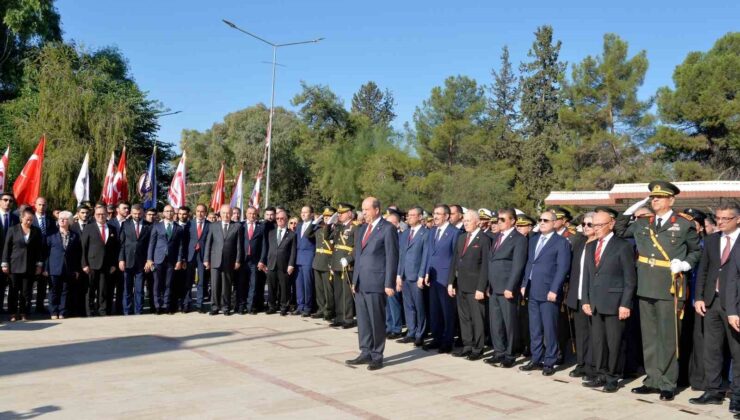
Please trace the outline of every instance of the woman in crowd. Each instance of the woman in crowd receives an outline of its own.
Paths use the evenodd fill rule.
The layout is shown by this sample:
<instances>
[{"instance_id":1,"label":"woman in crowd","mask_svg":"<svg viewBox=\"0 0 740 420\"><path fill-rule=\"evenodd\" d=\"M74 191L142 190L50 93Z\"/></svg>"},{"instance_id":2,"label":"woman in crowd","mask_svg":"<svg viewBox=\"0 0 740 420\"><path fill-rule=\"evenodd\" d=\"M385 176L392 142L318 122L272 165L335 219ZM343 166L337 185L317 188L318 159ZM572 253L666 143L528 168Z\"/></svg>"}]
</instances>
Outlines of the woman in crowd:
<instances>
[{"instance_id":1,"label":"woman in crowd","mask_svg":"<svg viewBox=\"0 0 740 420\"><path fill-rule=\"evenodd\" d=\"M5 240L1 265L3 273L10 275L11 283L9 301L9 311L11 315L10 321L13 322L19 319L26 320L26 316L30 313L33 283L36 276L42 273L43 267L43 243L41 230L37 227L33 226L34 212L32 208L26 207L20 212L21 216L20 224L15 225L10 228Z\"/></svg>"},{"instance_id":2,"label":"woman in crowd","mask_svg":"<svg viewBox=\"0 0 740 420\"><path fill-rule=\"evenodd\" d=\"M81 259L81 244L79 235L75 232L70 230L70 225L72 217L72 213L68 211L63 211L59 213L58 224L59 230L49 233L46 239L47 247L47 255L44 275L51 277L49 299L49 304L51 319L64 319L67 315L67 311L70 305L71 290L75 289L75 283L79 278Z\"/></svg>"}]
</instances>

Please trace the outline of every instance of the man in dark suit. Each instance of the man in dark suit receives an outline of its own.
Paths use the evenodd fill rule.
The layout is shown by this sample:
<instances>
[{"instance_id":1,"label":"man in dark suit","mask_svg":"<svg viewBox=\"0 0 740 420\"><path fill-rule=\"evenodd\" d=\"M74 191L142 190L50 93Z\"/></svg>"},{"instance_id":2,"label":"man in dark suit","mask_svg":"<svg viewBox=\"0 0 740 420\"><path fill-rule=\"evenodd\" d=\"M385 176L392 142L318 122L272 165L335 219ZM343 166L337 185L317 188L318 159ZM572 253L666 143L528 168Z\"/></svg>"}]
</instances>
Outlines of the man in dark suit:
<instances>
[{"instance_id":1,"label":"man in dark suit","mask_svg":"<svg viewBox=\"0 0 740 420\"><path fill-rule=\"evenodd\" d=\"M55 220L47 214L47 200L43 197L38 197L35 201L34 208L35 212L35 216L33 220L33 225L41 230L42 234L42 241L45 245L47 235L55 232L57 228ZM44 307L44 302L46 298L48 282L48 279L42 275L38 275L36 278L36 294L35 313L45 313L47 312Z\"/></svg>"},{"instance_id":2,"label":"man in dark suit","mask_svg":"<svg viewBox=\"0 0 740 420\"><path fill-rule=\"evenodd\" d=\"M497 219L498 233L491 235L492 244L488 256L488 270L487 277L490 294L489 303L490 329L494 352L493 356L485 362L507 368L515 365L515 346L517 338L518 326L519 287L521 283L528 256L528 243L527 238L518 232L515 227L517 219L515 210L510 208L499 209Z\"/></svg>"},{"instance_id":3,"label":"man in dark suit","mask_svg":"<svg viewBox=\"0 0 740 420\"><path fill-rule=\"evenodd\" d=\"M12 206L15 200L12 194L6 191L0 195L0 255L2 255L2 248L4 244L6 234L13 225L20 223L18 216L12 212ZM9 285L9 276L0 272L0 313L5 313L3 307L5 299L5 292Z\"/></svg>"},{"instance_id":4,"label":"man in dark suit","mask_svg":"<svg viewBox=\"0 0 740 420\"><path fill-rule=\"evenodd\" d=\"M632 303L637 281L633 246L627 241L614 235L613 230L618 213L613 209L597 206L592 219L594 234L597 240L589 242L586 247L584 280L582 299L582 311L592 318L592 337L594 365L598 371L598 376L590 381L584 382L584 386L593 388L602 387L604 392L616 392L618 388L618 381L621 376L622 339L627 317L631 315Z\"/></svg>"},{"instance_id":5,"label":"man in dark suit","mask_svg":"<svg viewBox=\"0 0 740 420\"><path fill-rule=\"evenodd\" d=\"M77 281L70 285L69 295L68 302L69 300L68 308L70 315L85 316L87 312L88 305L86 299L87 289L89 286L89 276L81 270ZM77 207L75 219L70 222L70 231L75 232L81 240L83 231L89 222L90 224L91 210L87 204L83 203Z\"/></svg>"},{"instance_id":6,"label":"man in dark suit","mask_svg":"<svg viewBox=\"0 0 740 420\"><path fill-rule=\"evenodd\" d=\"M117 235L120 241L121 233L121 228L124 222L130 218L131 204L126 201L119 201L115 207L115 216L109 219L108 223ZM112 277L115 299L115 309L114 314L122 314L125 295L124 272L119 270L116 270Z\"/></svg>"},{"instance_id":7,"label":"man in dark suit","mask_svg":"<svg viewBox=\"0 0 740 420\"><path fill-rule=\"evenodd\" d=\"M171 314L175 312L176 299L174 295L173 280L175 270L181 270L185 261L185 249L183 228L174 221L174 208L170 205L166 205L163 210L163 220L153 225L151 231L147 256L147 264L154 273L154 302L157 315L167 312Z\"/></svg>"},{"instance_id":8,"label":"man in dark suit","mask_svg":"<svg viewBox=\"0 0 740 420\"><path fill-rule=\"evenodd\" d=\"M551 211L546 211L541 214L539 221L539 233L533 236L529 244L528 260L520 292L524 296L529 289L529 300L528 309L529 313L531 360L528 364L521 366L519 370L528 371L542 369L543 375L549 376L555 373L554 367L558 356L557 327L558 323L558 312L562 295L562 289L570 267L571 251L569 242L554 231L555 213Z\"/></svg>"},{"instance_id":9,"label":"man in dark suit","mask_svg":"<svg viewBox=\"0 0 740 420\"><path fill-rule=\"evenodd\" d=\"M174 291L174 310L182 311L184 313L190 313L192 306L192 288L193 284L190 280L187 269L189 260L191 256L189 253L191 245L195 248L195 244L191 240L192 224L190 218L191 209L187 206L182 206L177 211L175 218L177 224L182 228L183 234L183 239L182 237L185 258L181 270L175 271L173 279Z\"/></svg>"},{"instance_id":10,"label":"man in dark suit","mask_svg":"<svg viewBox=\"0 0 740 420\"><path fill-rule=\"evenodd\" d=\"M436 205L433 211L434 227L428 236L428 256L425 263L425 274L424 285L429 288L430 324L433 341L422 346L425 350L438 349L438 353L448 353L452 351L456 326L455 321L455 311L454 300L449 295L447 290L450 268L458 238L461 234L460 230L449 222L450 212L450 207L444 204Z\"/></svg>"},{"instance_id":11,"label":"man in dark suit","mask_svg":"<svg viewBox=\"0 0 740 420\"><path fill-rule=\"evenodd\" d=\"M120 245L116 232L107 224L107 211L105 205L96 205L94 212L94 222L87 224L82 234L82 270L88 275L89 283L86 290L87 316L99 315L104 316L110 314L113 309L113 286L112 277L116 270L119 255Z\"/></svg>"},{"instance_id":12,"label":"man in dark suit","mask_svg":"<svg viewBox=\"0 0 740 420\"><path fill-rule=\"evenodd\" d=\"M478 226L480 222L478 211L469 210L464 214L463 221L466 235L457 242L454 256L450 269L448 283L448 293L450 297L457 299L457 304L463 348L451 354L456 357L465 357L469 360L478 360L482 357L485 333L485 292L488 287L488 255L490 251L490 238L482 232Z\"/></svg>"},{"instance_id":13,"label":"man in dark suit","mask_svg":"<svg viewBox=\"0 0 740 420\"><path fill-rule=\"evenodd\" d=\"M131 218L121 224L119 237L121 244L119 255L119 271L124 272L123 315L141 314L143 309L144 291L144 273L147 268L147 256L151 231L151 225L143 219L143 207L139 204L134 204L131 211Z\"/></svg>"},{"instance_id":14,"label":"man in dark suit","mask_svg":"<svg viewBox=\"0 0 740 420\"><path fill-rule=\"evenodd\" d=\"M422 346L424 336L426 332L426 311L423 293L425 270L425 263L428 251L428 240L429 230L422 225L423 209L417 206L408 210L406 222L410 226L399 236L399 259L396 283L396 291L402 291L404 297L403 302L407 329L406 336L397 342L404 343L413 343L417 347Z\"/></svg>"},{"instance_id":15,"label":"man in dark suit","mask_svg":"<svg viewBox=\"0 0 740 420\"><path fill-rule=\"evenodd\" d=\"M398 235L395 227L380 217L380 201L373 197L367 197L361 205L365 222L357 232L354 243L355 255L355 263L352 281L352 289L354 293L357 312L358 332L360 355L356 358L345 362L350 365L368 364L368 370L375 370L383 368L383 355L386 337L385 312L386 296L393 296L398 266Z\"/></svg>"},{"instance_id":16,"label":"man in dark suit","mask_svg":"<svg viewBox=\"0 0 740 420\"><path fill-rule=\"evenodd\" d=\"M223 204L219 212L222 221L211 225L205 242L204 267L211 270L211 283L212 288L211 299L211 316L219 313L219 304L223 314L227 316L231 315L231 296L232 282L236 271L240 268L243 257L243 230L241 224L230 222L231 207L227 204Z\"/></svg>"},{"instance_id":17,"label":"man in dark suit","mask_svg":"<svg viewBox=\"0 0 740 420\"><path fill-rule=\"evenodd\" d=\"M296 258L296 244L295 233L287 228L288 216L286 210L277 210L276 215L276 227L268 235L263 248L261 262L267 267L268 293L268 314L275 313L279 305L281 315L286 316L288 312L289 298L289 286L290 277L295 270Z\"/></svg>"},{"instance_id":18,"label":"man in dark suit","mask_svg":"<svg viewBox=\"0 0 740 420\"><path fill-rule=\"evenodd\" d=\"M704 319L704 343L695 342L693 346L703 346L703 359L705 371L705 391L700 397L689 399L691 404L721 404L725 393L722 387L722 374L724 366L723 348L726 341L729 345L730 352L734 362L732 371L733 375L731 389L732 393L730 405L730 411L734 413L740 412L740 345L737 332L733 330L727 320L728 315L732 314L732 303L727 301L728 292L740 279L732 277L733 259L737 260L740 250L737 239L740 234L738 227L740 220L740 208L736 205L720 205L716 210L716 219L718 223L719 232L707 236L704 241L704 248L699 262L695 294L695 312Z\"/></svg>"},{"instance_id":19,"label":"man in dark suit","mask_svg":"<svg viewBox=\"0 0 740 420\"><path fill-rule=\"evenodd\" d=\"M247 282L245 291L246 311L252 314L256 314L263 309L264 303L265 277L264 267L260 268L260 260L265 238L265 227L263 223L258 222L257 217L258 213L256 208L249 206L246 211L246 219L244 223L244 255L246 278Z\"/></svg>"},{"instance_id":20,"label":"man in dark suit","mask_svg":"<svg viewBox=\"0 0 740 420\"><path fill-rule=\"evenodd\" d=\"M208 293L208 280L207 271L203 265L204 257L205 243L210 227L210 222L206 219L207 207L202 204L197 204L195 212L195 218L189 222L187 233L186 271L184 310L190 310L191 306L190 291L195 283L197 274L197 285L196 304L198 311L205 314L205 297Z\"/></svg>"},{"instance_id":21,"label":"man in dark suit","mask_svg":"<svg viewBox=\"0 0 740 420\"><path fill-rule=\"evenodd\" d=\"M310 206L304 206L301 210L301 222L297 225L295 233L297 237L296 264L297 271L296 284L297 305L296 312L302 314L303 317L309 317L313 310L314 290L314 282L312 266L316 250L316 239L314 233L319 227L314 223L314 209Z\"/></svg>"}]
</instances>

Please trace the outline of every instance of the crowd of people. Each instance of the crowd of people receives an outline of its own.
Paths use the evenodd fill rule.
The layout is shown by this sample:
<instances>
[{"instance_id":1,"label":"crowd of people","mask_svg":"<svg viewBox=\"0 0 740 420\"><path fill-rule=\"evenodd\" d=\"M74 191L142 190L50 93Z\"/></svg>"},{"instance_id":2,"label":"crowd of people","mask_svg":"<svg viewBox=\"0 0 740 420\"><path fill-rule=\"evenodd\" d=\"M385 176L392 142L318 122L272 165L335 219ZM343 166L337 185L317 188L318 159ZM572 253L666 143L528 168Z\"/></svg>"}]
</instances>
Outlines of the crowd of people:
<instances>
[{"instance_id":1,"label":"crowd of people","mask_svg":"<svg viewBox=\"0 0 740 420\"><path fill-rule=\"evenodd\" d=\"M0 309L5 309L5 290L10 323L27 320L35 303L35 312L56 319L78 316L140 315L147 309L156 315L195 311L217 315L265 313L320 318L336 328L358 328L360 355L346 363L381 369L386 339L506 369L526 358L518 369L550 376L570 358L576 363L569 376L583 378L583 386L616 393L620 379L646 374L643 384L630 390L637 394L659 394L661 400L670 401L681 384L704 392L692 404L721 404L730 386L730 412L740 413L740 370L730 367L740 359L740 253L737 244L740 209L736 203L723 203L710 214L695 209L673 210L678 188L667 181L650 182L648 196L622 213L603 206L575 217L562 207L549 208L533 218L513 208L473 210L454 204L436 204L430 213L419 207L382 209L378 200L369 196L358 210L349 202L324 207L317 215L309 204L293 219L286 208L265 208L262 220L254 207L243 210L224 204L216 214L201 203L194 208L165 206L161 212L134 204L79 206L75 213L56 210L49 215L44 197L14 210L12 193L0 195L0 242L2 258ZM484 359L486 347L493 351Z\"/></svg>"}]
</instances>

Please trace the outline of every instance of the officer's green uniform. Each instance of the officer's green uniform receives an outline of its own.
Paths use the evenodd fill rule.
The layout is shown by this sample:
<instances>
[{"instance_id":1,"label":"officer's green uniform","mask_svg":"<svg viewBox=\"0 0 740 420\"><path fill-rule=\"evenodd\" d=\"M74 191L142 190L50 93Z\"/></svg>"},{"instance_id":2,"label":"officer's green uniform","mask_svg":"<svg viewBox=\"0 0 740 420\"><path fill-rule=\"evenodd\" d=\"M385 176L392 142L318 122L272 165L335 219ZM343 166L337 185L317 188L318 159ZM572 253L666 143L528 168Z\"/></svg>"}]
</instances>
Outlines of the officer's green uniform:
<instances>
[{"instance_id":1,"label":"officer's green uniform","mask_svg":"<svg viewBox=\"0 0 740 420\"><path fill-rule=\"evenodd\" d=\"M315 255L312 266L314 272L316 299L318 309L315 318L323 318L326 320L333 320L335 315L334 294L333 282L331 280L331 261L333 253L333 248L331 241L332 226L322 223L321 227L317 230L313 232L316 240L316 248ZM331 216L337 211L332 207L326 206L323 211L322 216Z\"/></svg>"},{"instance_id":2,"label":"officer's green uniform","mask_svg":"<svg viewBox=\"0 0 740 420\"><path fill-rule=\"evenodd\" d=\"M670 267L670 262L675 259L687 262L692 268L696 267L701 254L698 237L694 223L681 214L673 211L667 220L661 220L661 226L657 228L657 216L639 218L628 227L629 217L621 214L617 219L614 231L620 236L634 238L638 254L637 272L638 280L637 294L639 302L644 361L647 376L644 381L644 386L662 391L675 392L679 371L676 350L680 332L679 317L688 293L687 272L683 273L683 277L678 283L678 291L673 285L673 278ZM667 182L658 181L650 183L649 187L651 196L671 197L679 193L678 187Z\"/></svg>"},{"instance_id":3,"label":"officer's green uniform","mask_svg":"<svg viewBox=\"0 0 740 420\"><path fill-rule=\"evenodd\" d=\"M355 312L353 295L350 284L352 278L354 257L354 236L357 230L357 226L351 220L344 225L337 223L331 236L334 249L331 260L331 268L333 272L333 278L335 317L333 326L343 326L350 327L354 325ZM344 203L340 203L336 210L341 214L354 209L354 206ZM346 259L348 263L347 267L343 268L341 262L342 258Z\"/></svg>"}]
</instances>

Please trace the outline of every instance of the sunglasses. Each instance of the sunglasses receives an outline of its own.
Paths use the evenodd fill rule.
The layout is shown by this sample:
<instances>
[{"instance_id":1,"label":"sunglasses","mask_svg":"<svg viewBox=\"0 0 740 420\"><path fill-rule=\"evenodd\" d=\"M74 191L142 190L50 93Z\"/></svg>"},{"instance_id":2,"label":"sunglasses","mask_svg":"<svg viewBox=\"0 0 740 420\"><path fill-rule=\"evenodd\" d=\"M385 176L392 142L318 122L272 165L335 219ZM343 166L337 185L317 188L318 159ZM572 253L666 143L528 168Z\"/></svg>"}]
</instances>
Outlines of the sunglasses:
<instances>
[{"instance_id":1,"label":"sunglasses","mask_svg":"<svg viewBox=\"0 0 740 420\"><path fill-rule=\"evenodd\" d=\"M582 223L581 226L583 227L587 227L592 228L594 226L593 223L587 222L589 223Z\"/></svg>"},{"instance_id":2,"label":"sunglasses","mask_svg":"<svg viewBox=\"0 0 740 420\"><path fill-rule=\"evenodd\" d=\"M14 202L14 200L9 198L2 198L2 201L7 202Z\"/></svg>"},{"instance_id":3,"label":"sunglasses","mask_svg":"<svg viewBox=\"0 0 740 420\"><path fill-rule=\"evenodd\" d=\"M549 223L554 222L554 220L544 219L540 218L539 221L541 223Z\"/></svg>"}]
</instances>

